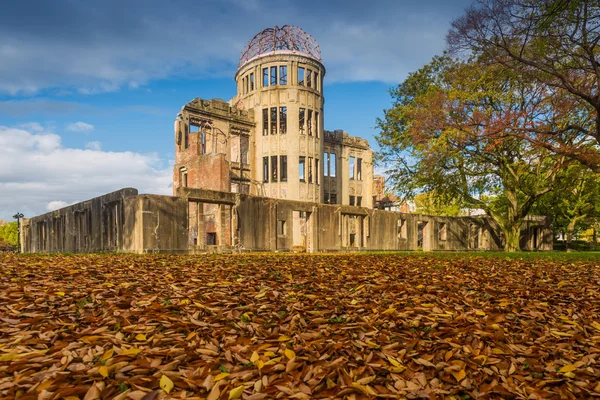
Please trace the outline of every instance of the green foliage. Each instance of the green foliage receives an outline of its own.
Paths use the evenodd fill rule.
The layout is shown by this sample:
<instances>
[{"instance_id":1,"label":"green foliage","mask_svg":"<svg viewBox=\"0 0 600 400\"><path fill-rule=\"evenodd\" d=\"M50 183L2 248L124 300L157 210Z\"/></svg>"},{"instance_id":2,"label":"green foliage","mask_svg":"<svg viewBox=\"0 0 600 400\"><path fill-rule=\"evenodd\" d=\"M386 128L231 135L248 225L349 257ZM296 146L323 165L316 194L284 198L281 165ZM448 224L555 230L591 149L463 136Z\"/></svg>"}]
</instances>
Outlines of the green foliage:
<instances>
[{"instance_id":1,"label":"green foliage","mask_svg":"<svg viewBox=\"0 0 600 400\"><path fill-rule=\"evenodd\" d=\"M16 221L9 223L0 225L0 243L4 243L13 246L18 246L18 225Z\"/></svg>"},{"instance_id":2,"label":"green foliage","mask_svg":"<svg viewBox=\"0 0 600 400\"><path fill-rule=\"evenodd\" d=\"M425 193L420 193L415 195L414 200L416 207L416 212L419 214L438 216L445 216L454 217L464 215L463 208L460 202L456 199L451 199L449 200L439 196L436 196L436 192L427 192Z\"/></svg>"}]
</instances>

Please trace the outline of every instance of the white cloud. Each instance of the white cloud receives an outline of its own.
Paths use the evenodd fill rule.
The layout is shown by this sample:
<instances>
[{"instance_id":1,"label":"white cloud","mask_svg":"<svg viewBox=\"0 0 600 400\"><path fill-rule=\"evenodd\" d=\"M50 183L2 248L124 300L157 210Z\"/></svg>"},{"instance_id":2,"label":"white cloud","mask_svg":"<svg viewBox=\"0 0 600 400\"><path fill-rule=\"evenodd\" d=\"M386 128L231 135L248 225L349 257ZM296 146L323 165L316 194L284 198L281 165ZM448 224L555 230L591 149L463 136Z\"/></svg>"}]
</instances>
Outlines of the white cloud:
<instances>
[{"instance_id":1,"label":"white cloud","mask_svg":"<svg viewBox=\"0 0 600 400\"><path fill-rule=\"evenodd\" d=\"M93 142L88 142L86 145L86 149L96 151L100 151L101 149L101 143L98 141L91 141Z\"/></svg>"},{"instance_id":2,"label":"white cloud","mask_svg":"<svg viewBox=\"0 0 600 400\"><path fill-rule=\"evenodd\" d=\"M46 209L48 211L52 211L57 210L61 208L63 208L69 205L70 204L66 202L61 200L57 200L59 201L52 201L47 204Z\"/></svg>"},{"instance_id":3,"label":"white cloud","mask_svg":"<svg viewBox=\"0 0 600 400\"><path fill-rule=\"evenodd\" d=\"M9 220L18 210L29 217L46 212L51 208L85 200L126 187L133 187L139 189L140 193L171 194L172 165L163 161L156 154L143 154L132 152L110 152L94 148L88 149L69 148L62 145L60 136L54 133L42 132L35 132L21 128L0 126L0 207L0 219Z\"/></svg>"},{"instance_id":4,"label":"white cloud","mask_svg":"<svg viewBox=\"0 0 600 400\"><path fill-rule=\"evenodd\" d=\"M85 133L89 133L93 131L94 130L94 126L90 124L83 122L74 122L76 123L71 123L67 125L66 129L67 131Z\"/></svg>"}]
</instances>

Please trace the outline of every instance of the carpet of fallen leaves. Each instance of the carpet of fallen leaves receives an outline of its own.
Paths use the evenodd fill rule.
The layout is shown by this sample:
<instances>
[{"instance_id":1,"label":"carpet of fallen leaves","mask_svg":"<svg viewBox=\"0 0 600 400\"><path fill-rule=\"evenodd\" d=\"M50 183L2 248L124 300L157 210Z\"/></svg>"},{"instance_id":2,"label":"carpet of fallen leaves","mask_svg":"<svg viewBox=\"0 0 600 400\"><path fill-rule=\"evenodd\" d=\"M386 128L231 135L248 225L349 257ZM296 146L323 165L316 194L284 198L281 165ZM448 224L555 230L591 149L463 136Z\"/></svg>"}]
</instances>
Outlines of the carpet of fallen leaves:
<instances>
[{"instance_id":1,"label":"carpet of fallen leaves","mask_svg":"<svg viewBox=\"0 0 600 400\"><path fill-rule=\"evenodd\" d=\"M204 399L327 398L365 399L370 398L573 398L600 397L600 267L592 262L530 261L472 256L442 258L383 255L301 255L253 254L249 255L198 256L150 255L0 256L0 397L15 399L121 399L200 398Z\"/></svg>"}]
</instances>

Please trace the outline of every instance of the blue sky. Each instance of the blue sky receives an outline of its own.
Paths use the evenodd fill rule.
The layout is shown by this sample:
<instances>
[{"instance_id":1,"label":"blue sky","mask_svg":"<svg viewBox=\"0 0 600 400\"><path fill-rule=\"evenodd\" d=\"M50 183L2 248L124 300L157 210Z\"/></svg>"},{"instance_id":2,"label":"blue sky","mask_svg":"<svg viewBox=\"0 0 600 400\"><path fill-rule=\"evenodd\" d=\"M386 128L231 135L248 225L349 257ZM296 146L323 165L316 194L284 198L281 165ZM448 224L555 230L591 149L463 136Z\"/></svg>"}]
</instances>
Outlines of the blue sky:
<instances>
[{"instance_id":1,"label":"blue sky","mask_svg":"<svg viewBox=\"0 0 600 400\"><path fill-rule=\"evenodd\" d=\"M300 26L318 41L327 71L325 78L325 129L346 129L350 134L367 138L375 150L375 121L390 104L388 90L445 48L445 35L453 19L461 15L470 2L465 0L379 1L281 1L239 0L207 1L47 1L6 2L0 15L0 219L8 220L17 210L31 216L124 187L136 187L142 192L171 194L171 166L174 157L172 123L180 107L194 97L230 99L235 93L233 77L242 48L253 36L264 28L287 24Z\"/></svg>"}]
</instances>

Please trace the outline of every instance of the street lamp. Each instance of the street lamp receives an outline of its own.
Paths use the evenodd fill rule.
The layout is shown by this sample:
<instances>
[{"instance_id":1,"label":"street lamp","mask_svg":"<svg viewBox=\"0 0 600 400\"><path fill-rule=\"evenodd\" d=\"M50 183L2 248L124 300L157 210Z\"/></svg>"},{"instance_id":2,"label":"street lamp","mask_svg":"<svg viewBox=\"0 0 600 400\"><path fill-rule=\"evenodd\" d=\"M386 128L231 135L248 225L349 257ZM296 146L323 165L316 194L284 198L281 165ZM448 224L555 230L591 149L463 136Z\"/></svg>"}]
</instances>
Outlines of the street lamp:
<instances>
[{"instance_id":1,"label":"street lamp","mask_svg":"<svg viewBox=\"0 0 600 400\"><path fill-rule=\"evenodd\" d=\"M21 244L20 239L21 239L20 235L21 231L20 225L20 221L24 216L24 214L19 212L12 217L17 220L18 228L18 251L21 252Z\"/></svg>"}]
</instances>

